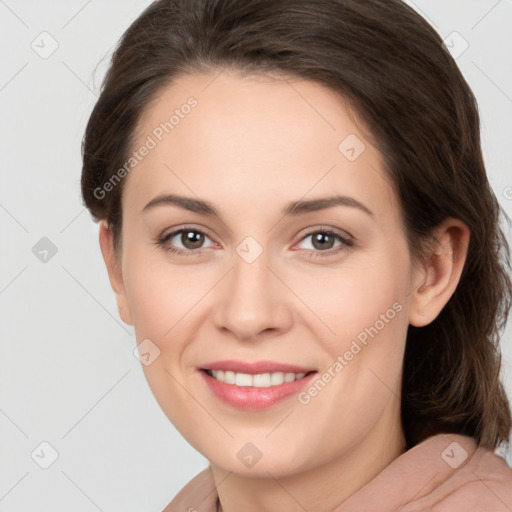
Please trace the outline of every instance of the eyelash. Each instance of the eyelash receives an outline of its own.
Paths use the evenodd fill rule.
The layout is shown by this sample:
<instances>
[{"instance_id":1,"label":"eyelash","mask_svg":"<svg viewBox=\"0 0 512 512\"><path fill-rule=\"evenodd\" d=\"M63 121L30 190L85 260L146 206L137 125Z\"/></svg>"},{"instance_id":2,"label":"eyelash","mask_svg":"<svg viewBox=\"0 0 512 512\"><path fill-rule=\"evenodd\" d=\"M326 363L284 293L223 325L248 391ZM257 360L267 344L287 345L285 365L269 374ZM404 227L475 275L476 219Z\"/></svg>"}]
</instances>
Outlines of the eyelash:
<instances>
[{"instance_id":1,"label":"eyelash","mask_svg":"<svg viewBox=\"0 0 512 512\"><path fill-rule=\"evenodd\" d=\"M332 236L337 240L341 242L340 246L323 251L306 249L310 253L308 257L325 257L332 256L338 253L354 246L354 241L343 237L329 228L318 228L317 230L311 231L302 237L297 243L301 242L313 235L320 233L326 235ZM168 241L177 235L184 232L192 232L202 234L209 238L207 234L203 231L192 227L184 227L172 232L161 237L157 240L156 244L168 252L181 256L201 256L204 248L202 248L195 250L185 250L176 248L168 244Z\"/></svg>"}]
</instances>

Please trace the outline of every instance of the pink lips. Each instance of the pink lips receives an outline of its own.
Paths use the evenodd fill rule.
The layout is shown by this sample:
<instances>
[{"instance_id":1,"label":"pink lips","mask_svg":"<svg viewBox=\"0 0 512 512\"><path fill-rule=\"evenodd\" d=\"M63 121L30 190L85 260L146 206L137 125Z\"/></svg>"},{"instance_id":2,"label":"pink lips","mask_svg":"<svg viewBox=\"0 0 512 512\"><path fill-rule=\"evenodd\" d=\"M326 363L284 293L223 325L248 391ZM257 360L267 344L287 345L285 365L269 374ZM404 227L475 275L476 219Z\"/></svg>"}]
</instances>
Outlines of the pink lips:
<instances>
[{"instance_id":1,"label":"pink lips","mask_svg":"<svg viewBox=\"0 0 512 512\"><path fill-rule=\"evenodd\" d=\"M245 410L260 410L268 408L297 393L306 386L317 373L314 369L294 365L265 361L251 363L229 360L231 361L218 361L206 364L198 369L201 376L212 393L225 403L234 407ZM280 372L287 373L307 373L304 377L298 380L264 388L249 386L238 386L221 382L208 374L205 370L225 370L255 375L256 374Z\"/></svg>"}]
</instances>

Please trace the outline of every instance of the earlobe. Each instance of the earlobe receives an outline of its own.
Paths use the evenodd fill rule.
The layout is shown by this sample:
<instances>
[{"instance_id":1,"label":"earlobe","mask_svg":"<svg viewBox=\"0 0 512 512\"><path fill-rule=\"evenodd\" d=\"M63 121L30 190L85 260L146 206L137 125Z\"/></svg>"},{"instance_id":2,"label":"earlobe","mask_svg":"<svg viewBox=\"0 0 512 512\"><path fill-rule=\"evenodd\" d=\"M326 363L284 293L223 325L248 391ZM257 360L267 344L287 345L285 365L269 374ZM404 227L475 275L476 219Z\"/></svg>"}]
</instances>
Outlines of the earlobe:
<instances>
[{"instance_id":1,"label":"earlobe","mask_svg":"<svg viewBox=\"0 0 512 512\"><path fill-rule=\"evenodd\" d=\"M422 327L432 322L440 313L453 294L459 282L466 260L470 234L469 228L459 219L448 218L438 227L435 233L437 243L433 253L428 256L422 269L414 273L409 312L409 324L418 327Z\"/></svg>"},{"instance_id":2,"label":"earlobe","mask_svg":"<svg viewBox=\"0 0 512 512\"><path fill-rule=\"evenodd\" d=\"M112 232L108 226L107 222L103 220L99 222L99 242L102 254L107 270L111 286L115 294L119 315L124 322L129 325L133 325L124 285L121 266L116 257Z\"/></svg>"}]
</instances>

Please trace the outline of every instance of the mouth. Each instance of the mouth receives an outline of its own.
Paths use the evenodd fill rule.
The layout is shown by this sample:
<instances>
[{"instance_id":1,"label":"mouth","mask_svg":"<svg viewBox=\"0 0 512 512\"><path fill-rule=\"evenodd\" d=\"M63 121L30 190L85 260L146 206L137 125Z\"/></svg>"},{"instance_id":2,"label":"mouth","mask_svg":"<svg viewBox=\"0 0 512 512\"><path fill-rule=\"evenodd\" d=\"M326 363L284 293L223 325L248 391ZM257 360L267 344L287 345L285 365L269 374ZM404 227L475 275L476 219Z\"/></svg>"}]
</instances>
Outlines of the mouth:
<instances>
[{"instance_id":1,"label":"mouth","mask_svg":"<svg viewBox=\"0 0 512 512\"><path fill-rule=\"evenodd\" d=\"M260 410L268 408L280 402L297 394L318 374L317 370L297 366L266 362L256 363L245 363L233 361L225 361L208 364L198 370L209 391L222 402L238 409L249 410Z\"/></svg>"},{"instance_id":2,"label":"mouth","mask_svg":"<svg viewBox=\"0 0 512 512\"><path fill-rule=\"evenodd\" d=\"M240 387L249 387L266 388L275 386L279 386L285 383L293 382L302 379L306 376L317 372L313 371L296 373L292 372L272 372L253 374L224 370L216 370L202 369L206 374L220 382Z\"/></svg>"}]
</instances>

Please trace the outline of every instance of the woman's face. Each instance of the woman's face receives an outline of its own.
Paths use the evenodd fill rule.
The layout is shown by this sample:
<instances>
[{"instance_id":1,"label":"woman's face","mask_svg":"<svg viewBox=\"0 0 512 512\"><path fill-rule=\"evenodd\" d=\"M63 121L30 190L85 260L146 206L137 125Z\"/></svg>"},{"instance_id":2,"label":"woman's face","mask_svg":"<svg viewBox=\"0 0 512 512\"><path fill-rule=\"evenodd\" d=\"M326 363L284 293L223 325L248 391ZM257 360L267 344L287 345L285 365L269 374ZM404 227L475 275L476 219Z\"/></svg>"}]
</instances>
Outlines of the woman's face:
<instances>
[{"instance_id":1,"label":"woman's face","mask_svg":"<svg viewBox=\"0 0 512 512\"><path fill-rule=\"evenodd\" d=\"M400 412L401 375L411 293L415 285L408 248L394 194L377 150L358 128L333 92L317 83L235 75L225 72L182 77L160 94L141 118L135 148L137 161L125 179L122 202L123 217L119 280L114 285L122 318L134 326L149 384L163 411L187 440L215 465L228 471L255 476L286 475L357 455L358 448L371 449L390 439L401 439ZM218 369L217 380L203 370Z\"/></svg>"}]
</instances>

